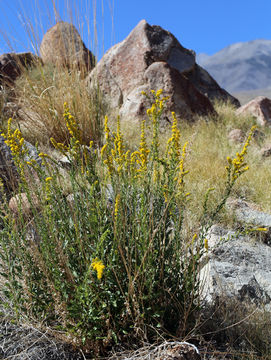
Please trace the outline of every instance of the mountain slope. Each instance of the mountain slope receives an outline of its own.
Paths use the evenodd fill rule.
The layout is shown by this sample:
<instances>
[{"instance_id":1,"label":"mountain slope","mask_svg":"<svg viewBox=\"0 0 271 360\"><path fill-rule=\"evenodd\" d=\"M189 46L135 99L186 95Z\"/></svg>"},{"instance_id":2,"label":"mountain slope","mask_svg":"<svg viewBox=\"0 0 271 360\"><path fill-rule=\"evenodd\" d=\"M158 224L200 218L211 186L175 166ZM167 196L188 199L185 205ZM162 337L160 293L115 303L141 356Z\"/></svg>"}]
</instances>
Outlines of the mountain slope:
<instances>
[{"instance_id":1,"label":"mountain slope","mask_svg":"<svg viewBox=\"0 0 271 360\"><path fill-rule=\"evenodd\" d=\"M209 72L221 86L230 92L236 92L260 89L271 88L271 40L254 40L248 42L238 43L228 46L217 53L211 56L204 54L197 54L197 62Z\"/></svg>"}]
</instances>

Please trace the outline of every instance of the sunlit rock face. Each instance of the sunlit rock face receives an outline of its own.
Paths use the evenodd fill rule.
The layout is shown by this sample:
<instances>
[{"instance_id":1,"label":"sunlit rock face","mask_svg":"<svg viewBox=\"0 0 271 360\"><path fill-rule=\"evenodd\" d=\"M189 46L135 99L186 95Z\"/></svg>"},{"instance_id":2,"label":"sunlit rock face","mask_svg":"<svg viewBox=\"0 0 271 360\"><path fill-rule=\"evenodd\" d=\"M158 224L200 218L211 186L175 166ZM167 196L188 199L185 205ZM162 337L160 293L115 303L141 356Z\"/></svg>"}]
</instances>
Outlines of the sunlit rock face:
<instances>
[{"instance_id":1,"label":"sunlit rock face","mask_svg":"<svg viewBox=\"0 0 271 360\"><path fill-rule=\"evenodd\" d=\"M151 26L143 19L132 31L126 39L112 47L103 57L87 78L87 85L90 90L99 87L111 109L118 109L120 116L128 120L139 119L144 115L149 103L141 93L143 91L148 92L152 90L164 89L164 96L169 96L168 110L164 114L165 119L171 118L170 112L174 110L179 118L194 119L196 115L207 115L215 112L211 100L218 99L239 103L222 89L218 85L207 72L196 64L194 52L183 47L173 35L159 26Z\"/></svg>"}]
</instances>

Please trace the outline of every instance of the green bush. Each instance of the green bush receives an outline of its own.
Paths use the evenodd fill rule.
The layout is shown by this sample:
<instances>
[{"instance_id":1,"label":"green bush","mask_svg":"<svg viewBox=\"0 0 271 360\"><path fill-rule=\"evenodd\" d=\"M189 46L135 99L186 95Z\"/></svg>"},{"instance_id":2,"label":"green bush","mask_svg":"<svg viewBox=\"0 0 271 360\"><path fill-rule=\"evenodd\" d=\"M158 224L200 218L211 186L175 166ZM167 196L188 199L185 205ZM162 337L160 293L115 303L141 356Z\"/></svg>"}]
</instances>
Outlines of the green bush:
<instances>
[{"instance_id":1,"label":"green bush","mask_svg":"<svg viewBox=\"0 0 271 360\"><path fill-rule=\"evenodd\" d=\"M70 162L69 179L73 194L66 198L63 192L64 175L49 154L39 153L43 166L38 166L34 160L26 162L24 158L25 149L23 138L19 130L11 131L10 126L6 136L6 142L10 147L21 178L19 193L25 193L32 208L33 217L26 222L22 198L18 200L19 213L15 220L6 202L2 205L1 216L2 225L0 255L5 294L13 305L17 315L25 314L30 318L71 335L75 342L97 353L120 341L152 340L159 332L183 336L195 326L199 304L200 286L198 277L201 258L208 250L206 232L223 206L236 180L247 168L244 159L250 139L250 135L241 153L233 159L228 158L227 177L224 195L212 212L208 212L208 195L210 191L206 193L200 230L190 239L182 224L190 197L185 179L188 172L185 165L187 143L182 144L175 114L173 113L172 131L165 153L161 156L159 142L159 121L167 99L162 97L162 90L147 95L154 100L147 114L152 126L152 137L148 146L145 131L145 120L141 124L141 138L138 150L131 152L125 148L123 135L121 131L119 121L115 132L110 131L106 117L104 127L105 142L101 150L95 149L91 141L89 148L83 145L80 125L71 114L65 103L64 120L70 135L70 140L68 145L51 140L54 147L67 156ZM27 176L29 166L40 180L30 185Z\"/></svg>"}]
</instances>

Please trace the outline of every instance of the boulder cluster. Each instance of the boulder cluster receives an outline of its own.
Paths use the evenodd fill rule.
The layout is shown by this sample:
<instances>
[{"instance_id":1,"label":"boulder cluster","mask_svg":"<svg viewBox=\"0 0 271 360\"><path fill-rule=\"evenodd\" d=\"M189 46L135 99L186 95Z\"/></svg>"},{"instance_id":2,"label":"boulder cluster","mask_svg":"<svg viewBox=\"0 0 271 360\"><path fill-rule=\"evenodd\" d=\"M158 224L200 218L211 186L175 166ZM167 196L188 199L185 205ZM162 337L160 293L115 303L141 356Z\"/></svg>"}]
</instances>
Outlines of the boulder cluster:
<instances>
[{"instance_id":1,"label":"boulder cluster","mask_svg":"<svg viewBox=\"0 0 271 360\"><path fill-rule=\"evenodd\" d=\"M184 48L172 34L159 26L151 26L143 19L131 32L126 39L109 49L98 63L91 51L87 49L74 25L64 22L59 22L45 33L40 46L40 58L30 53L14 54L3 54L0 58L0 84L11 84L20 76L24 69L37 64L48 64L70 68L77 68L86 78L86 85L90 91L98 86L111 110L117 111L121 118L128 120L142 118L148 105L146 98L142 95L142 91L148 92L152 89L157 91L161 87L164 91L164 95L169 97L168 111L165 115L165 119L171 118L170 112L175 111L177 116L183 119L194 119L196 115L206 115L215 113L213 102L218 99L231 103L238 107L240 102L224 90L217 83L205 70L196 63L194 51Z\"/></svg>"}]
</instances>

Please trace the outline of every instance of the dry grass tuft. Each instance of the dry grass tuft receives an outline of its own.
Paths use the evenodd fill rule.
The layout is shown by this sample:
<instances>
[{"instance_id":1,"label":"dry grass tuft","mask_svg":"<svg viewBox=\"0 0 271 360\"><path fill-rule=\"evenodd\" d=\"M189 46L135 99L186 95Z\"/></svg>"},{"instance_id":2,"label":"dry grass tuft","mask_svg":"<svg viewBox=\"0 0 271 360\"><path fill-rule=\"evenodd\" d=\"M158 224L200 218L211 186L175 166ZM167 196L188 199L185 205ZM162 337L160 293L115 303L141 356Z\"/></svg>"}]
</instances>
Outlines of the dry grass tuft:
<instances>
[{"instance_id":1,"label":"dry grass tuft","mask_svg":"<svg viewBox=\"0 0 271 360\"><path fill-rule=\"evenodd\" d=\"M72 112L80 124L83 135L83 142L88 145L91 139L98 144L100 142L102 118L104 114L104 109L101 97L98 90L90 94L88 93L83 79L81 78L80 71L75 70L71 71L63 67L41 66L41 65L25 73L16 83L15 89L16 96L19 100L20 109L19 112L19 126L24 129L25 138L33 142L39 141L40 143L49 144L50 137L54 137L57 142L67 142L68 136L67 130L62 115L64 102L68 103Z\"/></svg>"}]
</instances>

